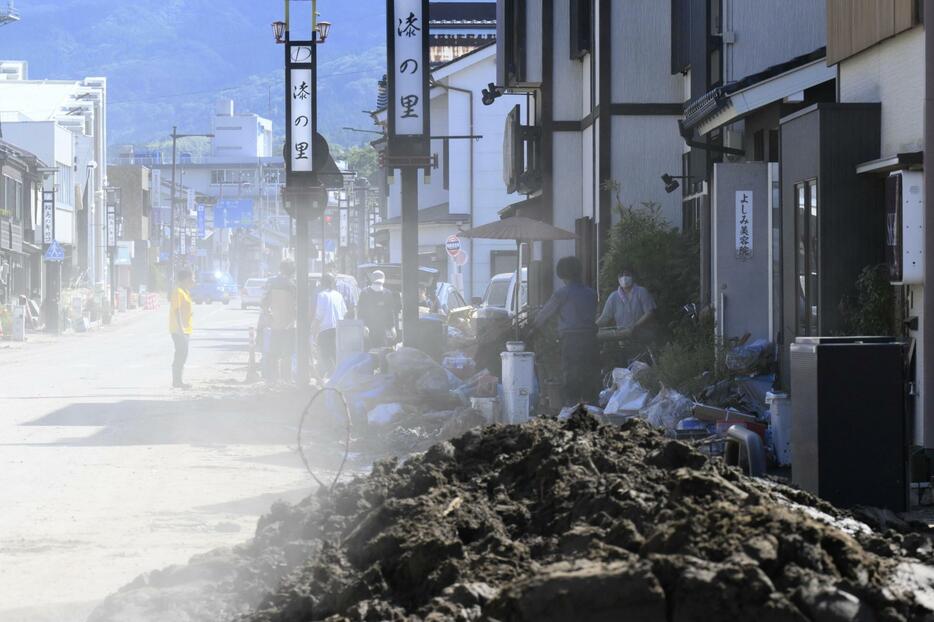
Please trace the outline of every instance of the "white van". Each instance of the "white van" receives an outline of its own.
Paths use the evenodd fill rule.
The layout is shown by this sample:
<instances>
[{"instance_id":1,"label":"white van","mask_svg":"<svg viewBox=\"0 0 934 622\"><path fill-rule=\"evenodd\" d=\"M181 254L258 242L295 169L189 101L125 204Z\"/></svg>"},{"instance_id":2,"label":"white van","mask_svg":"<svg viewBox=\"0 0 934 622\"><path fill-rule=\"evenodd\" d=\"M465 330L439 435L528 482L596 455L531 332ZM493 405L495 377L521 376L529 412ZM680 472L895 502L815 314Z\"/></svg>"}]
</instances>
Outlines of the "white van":
<instances>
[{"instance_id":1,"label":"white van","mask_svg":"<svg viewBox=\"0 0 934 622\"><path fill-rule=\"evenodd\" d=\"M508 311L511 315L515 313L516 303L515 297L516 289L516 272L507 272L493 276L486 290L480 308L500 308ZM521 272L521 286L519 290L519 307L520 311L528 306L528 268L523 268Z\"/></svg>"}]
</instances>

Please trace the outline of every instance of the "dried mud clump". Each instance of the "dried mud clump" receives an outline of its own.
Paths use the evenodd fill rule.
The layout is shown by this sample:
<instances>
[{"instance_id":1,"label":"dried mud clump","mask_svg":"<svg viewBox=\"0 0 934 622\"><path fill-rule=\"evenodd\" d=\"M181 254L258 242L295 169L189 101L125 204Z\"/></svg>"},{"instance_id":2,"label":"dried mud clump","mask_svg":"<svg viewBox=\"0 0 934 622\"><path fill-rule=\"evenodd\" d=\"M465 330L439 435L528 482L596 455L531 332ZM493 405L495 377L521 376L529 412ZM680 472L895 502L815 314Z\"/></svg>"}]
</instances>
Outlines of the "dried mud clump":
<instances>
[{"instance_id":1,"label":"dried mud clump","mask_svg":"<svg viewBox=\"0 0 934 622\"><path fill-rule=\"evenodd\" d=\"M620 427L600 425L580 412L564 423L541 419L524 426L496 426L470 432L405 462L378 462L372 473L268 516L260 524L256 540L288 540L308 555L255 610L239 619L252 622L285 622L313 620L428 620L710 622L716 620L857 622L934 621L934 552L930 533L879 532L807 494L764 480L749 478L634 420Z\"/></svg>"}]
</instances>

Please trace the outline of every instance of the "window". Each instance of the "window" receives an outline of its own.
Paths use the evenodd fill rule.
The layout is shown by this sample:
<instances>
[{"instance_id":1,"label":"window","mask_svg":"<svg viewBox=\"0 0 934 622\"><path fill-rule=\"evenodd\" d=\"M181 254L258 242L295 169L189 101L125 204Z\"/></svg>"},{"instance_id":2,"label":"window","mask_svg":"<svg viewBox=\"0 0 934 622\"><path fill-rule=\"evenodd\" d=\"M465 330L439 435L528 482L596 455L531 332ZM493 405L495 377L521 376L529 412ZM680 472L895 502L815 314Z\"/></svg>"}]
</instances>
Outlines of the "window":
<instances>
[{"instance_id":1,"label":"window","mask_svg":"<svg viewBox=\"0 0 934 622\"><path fill-rule=\"evenodd\" d=\"M442 148L442 168L443 172L442 179L442 187L444 190L448 190L450 185L450 157L449 140L444 138Z\"/></svg>"},{"instance_id":2,"label":"window","mask_svg":"<svg viewBox=\"0 0 934 622\"><path fill-rule=\"evenodd\" d=\"M765 157L765 139L764 130L761 129L754 132L753 137L753 161L763 161Z\"/></svg>"},{"instance_id":3,"label":"window","mask_svg":"<svg viewBox=\"0 0 934 622\"><path fill-rule=\"evenodd\" d=\"M775 129L770 129L768 135L768 162L779 162L779 131Z\"/></svg>"},{"instance_id":4,"label":"window","mask_svg":"<svg viewBox=\"0 0 934 622\"><path fill-rule=\"evenodd\" d=\"M505 308L507 304L507 298L509 291L510 282L507 280L498 280L490 283L484 301L487 306Z\"/></svg>"},{"instance_id":5,"label":"window","mask_svg":"<svg viewBox=\"0 0 934 622\"><path fill-rule=\"evenodd\" d=\"M223 170L211 170L211 183L216 185L221 184L227 184L250 183L254 182L254 171L251 169L240 170L242 169L227 169Z\"/></svg>"},{"instance_id":6,"label":"window","mask_svg":"<svg viewBox=\"0 0 934 622\"><path fill-rule=\"evenodd\" d=\"M818 192L817 179L795 183L795 243L796 247L795 260L797 332L798 336L817 336L819 331L819 265Z\"/></svg>"},{"instance_id":7,"label":"window","mask_svg":"<svg viewBox=\"0 0 934 622\"><path fill-rule=\"evenodd\" d=\"M709 73L708 90L721 85L723 80L722 69L722 39L721 35L722 31L722 0L709 0L708 9L708 66Z\"/></svg>"},{"instance_id":8,"label":"window","mask_svg":"<svg viewBox=\"0 0 934 622\"><path fill-rule=\"evenodd\" d=\"M497 3L497 32L496 36L497 44L502 53L497 55L497 85L508 87L523 83L526 75L526 0L502 0Z\"/></svg>"},{"instance_id":9,"label":"window","mask_svg":"<svg viewBox=\"0 0 934 622\"><path fill-rule=\"evenodd\" d=\"M593 0L570 0L570 59L578 60L586 54L591 52L593 47Z\"/></svg>"}]
</instances>

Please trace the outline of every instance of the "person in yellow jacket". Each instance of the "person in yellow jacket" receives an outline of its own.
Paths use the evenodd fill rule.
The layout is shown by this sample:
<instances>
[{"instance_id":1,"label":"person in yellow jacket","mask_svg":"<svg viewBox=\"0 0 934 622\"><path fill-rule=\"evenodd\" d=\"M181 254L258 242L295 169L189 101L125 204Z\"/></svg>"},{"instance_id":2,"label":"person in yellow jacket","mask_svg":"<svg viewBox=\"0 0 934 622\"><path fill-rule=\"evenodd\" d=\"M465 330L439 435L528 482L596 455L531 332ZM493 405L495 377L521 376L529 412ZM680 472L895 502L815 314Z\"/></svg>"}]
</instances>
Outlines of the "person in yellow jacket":
<instances>
[{"instance_id":1,"label":"person in yellow jacket","mask_svg":"<svg viewBox=\"0 0 934 622\"><path fill-rule=\"evenodd\" d=\"M170 297L169 328L174 343L173 378L173 388L187 389L191 386L182 381L184 366L188 356L189 342L193 327L192 317L193 315L190 291L194 284L192 272L187 269L180 269L175 276L177 284Z\"/></svg>"}]
</instances>

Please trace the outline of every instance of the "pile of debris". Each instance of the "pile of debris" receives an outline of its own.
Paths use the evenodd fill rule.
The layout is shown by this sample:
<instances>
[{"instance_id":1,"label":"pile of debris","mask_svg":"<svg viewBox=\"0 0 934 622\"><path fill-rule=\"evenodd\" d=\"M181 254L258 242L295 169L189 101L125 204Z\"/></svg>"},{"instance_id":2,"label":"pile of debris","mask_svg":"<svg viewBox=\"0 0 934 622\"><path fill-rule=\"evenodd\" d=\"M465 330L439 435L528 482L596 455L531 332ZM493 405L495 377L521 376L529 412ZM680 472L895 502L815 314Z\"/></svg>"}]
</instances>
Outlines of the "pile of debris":
<instances>
[{"instance_id":1,"label":"pile of debris","mask_svg":"<svg viewBox=\"0 0 934 622\"><path fill-rule=\"evenodd\" d=\"M802 492L762 479L750 478L633 418L619 426L601 424L581 410L564 422L540 419L524 426L492 426L469 432L403 463L393 460L376 463L371 474L310 497L295 506L278 505L259 522L255 538L228 557L219 571L219 555L203 556L184 568L145 576L107 600L89 622L162 619L152 612L171 601L173 619L222 620L254 607L238 619L253 622L312 620L641 620L879 621L934 620L934 535L902 523L895 524L901 531L875 529ZM260 600L262 586L273 586L284 577L276 589ZM198 589L184 592L184 582L200 581Z\"/></svg>"}]
</instances>

